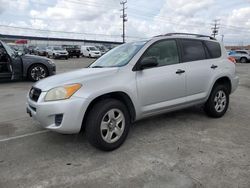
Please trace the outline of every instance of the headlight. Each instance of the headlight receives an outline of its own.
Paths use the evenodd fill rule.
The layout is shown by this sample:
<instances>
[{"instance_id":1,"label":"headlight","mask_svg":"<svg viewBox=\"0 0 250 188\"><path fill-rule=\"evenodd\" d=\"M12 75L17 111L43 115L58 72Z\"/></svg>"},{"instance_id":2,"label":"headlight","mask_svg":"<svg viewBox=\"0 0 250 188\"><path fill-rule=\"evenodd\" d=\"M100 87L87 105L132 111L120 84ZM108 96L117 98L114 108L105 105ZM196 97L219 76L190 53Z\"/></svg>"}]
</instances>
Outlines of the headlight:
<instances>
[{"instance_id":1,"label":"headlight","mask_svg":"<svg viewBox=\"0 0 250 188\"><path fill-rule=\"evenodd\" d=\"M54 88L48 91L45 97L45 101L51 101L67 99L71 97L74 93L80 89L82 85L80 84L70 84L72 85L67 85Z\"/></svg>"},{"instance_id":2,"label":"headlight","mask_svg":"<svg viewBox=\"0 0 250 188\"><path fill-rule=\"evenodd\" d=\"M47 60L47 61L50 65L54 65L54 62L50 60Z\"/></svg>"}]
</instances>

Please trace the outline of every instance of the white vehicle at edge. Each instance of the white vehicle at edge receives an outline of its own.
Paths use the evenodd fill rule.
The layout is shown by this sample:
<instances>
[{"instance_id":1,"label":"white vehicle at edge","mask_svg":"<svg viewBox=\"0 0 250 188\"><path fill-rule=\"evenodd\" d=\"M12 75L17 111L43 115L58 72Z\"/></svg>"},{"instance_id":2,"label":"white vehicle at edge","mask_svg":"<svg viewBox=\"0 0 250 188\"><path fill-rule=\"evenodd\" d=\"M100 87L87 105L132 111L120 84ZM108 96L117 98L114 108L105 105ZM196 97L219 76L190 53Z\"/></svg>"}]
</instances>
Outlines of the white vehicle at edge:
<instances>
[{"instance_id":1,"label":"white vehicle at edge","mask_svg":"<svg viewBox=\"0 0 250 188\"><path fill-rule=\"evenodd\" d=\"M82 55L86 57L90 57L90 58L92 57L97 58L95 57L100 57L102 55L100 51L101 50L99 50L94 46L81 46L81 51Z\"/></svg>"},{"instance_id":2,"label":"white vehicle at edge","mask_svg":"<svg viewBox=\"0 0 250 188\"><path fill-rule=\"evenodd\" d=\"M221 117L226 113L229 103L229 95L237 89L239 79L235 72L235 65L232 60L227 54L224 46L213 38L208 36L193 34L174 33L157 36L149 40L127 43L119 46L111 50L97 60L87 68L50 77L35 83L31 89L27 97L27 113L40 123L42 127L57 132L71 134L80 132L81 128L85 130L88 141L94 146L103 150L113 150L119 147L125 140L129 131L131 122L150 116L180 109L199 104L203 104L205 112L210 116L217 118Z\"/></svg>"}]
</instances>

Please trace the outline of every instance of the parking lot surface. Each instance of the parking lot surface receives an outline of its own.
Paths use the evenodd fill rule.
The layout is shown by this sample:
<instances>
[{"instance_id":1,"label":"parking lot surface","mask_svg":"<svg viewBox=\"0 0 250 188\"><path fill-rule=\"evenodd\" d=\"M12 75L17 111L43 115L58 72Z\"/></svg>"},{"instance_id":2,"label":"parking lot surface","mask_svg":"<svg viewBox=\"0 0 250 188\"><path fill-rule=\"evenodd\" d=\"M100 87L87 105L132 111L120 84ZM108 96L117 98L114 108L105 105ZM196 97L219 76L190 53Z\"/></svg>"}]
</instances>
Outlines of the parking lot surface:
<instances>
[{"instance_id":1,"label":"parking lot surface","mask_svg":"<svg viewBox=\"0 0 250 188\"><path fill-rule=\"evenodd\" d=\"M84 133L76 135L64 135L41 129L38 124L27 115L25 109L26 95L32 84L31 81L0 83L0 187L6 188L11 187L139 187L181 187L185 188L194 187L231 187L250 188L250 182L250 75L250 64L237 64L237 72L240 78L240 84L236 92L231 95L229 108L225 116L219 119L214 119L207 117L200 106L195 107L150 118L134 123L127 139L123 146L112 152L102 152L89 145ZM94 59L80 58L65 60L56 60L57 72L60 73L85 67L91 63Z\"/></svg>"}]
</instances>

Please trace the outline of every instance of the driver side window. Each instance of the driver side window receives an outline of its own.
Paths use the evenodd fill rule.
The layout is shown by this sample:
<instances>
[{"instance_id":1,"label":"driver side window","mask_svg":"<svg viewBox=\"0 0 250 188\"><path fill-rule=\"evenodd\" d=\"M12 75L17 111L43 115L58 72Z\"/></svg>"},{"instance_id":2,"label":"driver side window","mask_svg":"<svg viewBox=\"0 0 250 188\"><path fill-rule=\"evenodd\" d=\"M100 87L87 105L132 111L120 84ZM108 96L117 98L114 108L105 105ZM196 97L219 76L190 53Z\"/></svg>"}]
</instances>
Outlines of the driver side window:
<instances>
[{"instance_id":1,"label":"driver side window","mask_svg":"<svg viewBox=\"0 0 250 188\"><path fill-rule=\"evenodd\" d=\"M143 58L156 58L158 63L158 66L163 66L168 65L175 64L179 63L179 57L178 52L177 45L175 40L165 40L163 41L157 42L148 48L148 49L143 56Z\"/></svg>"}]
</instances>

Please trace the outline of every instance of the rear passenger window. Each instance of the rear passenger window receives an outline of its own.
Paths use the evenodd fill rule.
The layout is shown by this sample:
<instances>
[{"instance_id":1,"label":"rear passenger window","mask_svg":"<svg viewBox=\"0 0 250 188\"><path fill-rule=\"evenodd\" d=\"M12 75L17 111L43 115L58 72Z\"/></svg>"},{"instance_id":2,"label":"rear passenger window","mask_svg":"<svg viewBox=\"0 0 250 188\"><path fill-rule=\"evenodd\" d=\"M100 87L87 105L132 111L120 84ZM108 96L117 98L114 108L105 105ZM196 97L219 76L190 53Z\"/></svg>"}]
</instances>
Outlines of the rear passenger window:
<instances>
[{"instance_id":1,"label":"rear passenger window","mask_svg":"<svg viewBox=\"0 0 250 188\"><path fill-rule=\"evenodd\" d=\"M206 45L209 52L211 58L219 58L221 55L221 49L220 44L216 42L206 41L205 40L205 45Z\"/></svg>"},{"instance_id":2,"label":"rear passenger window","mask_svg":"<svg viewBox=\"0 0 250 188\"><path fill-rule=\"evenodd\" d=\"M149 47L149 48L145 53L143 56L143 58L148 58L153 57L157 59L158 65L159 66L161 66L175 64L179 63L179 58L178 54L177 45L175 40L165 40L156 43Z\"/></svg>"},{"instance_id":3,"label":"rear passenger window","mask_svg":"<svg viewBox=\"0 0 250 188\"><path fill-rule=\"evenodd\" d=\"M206 59L206 57L205 50L201 41L197 40L188 40L182 39L181 42L182 46L183 54L182 53L183 62L193 61Z\"/></svg>"}]
</instances>

